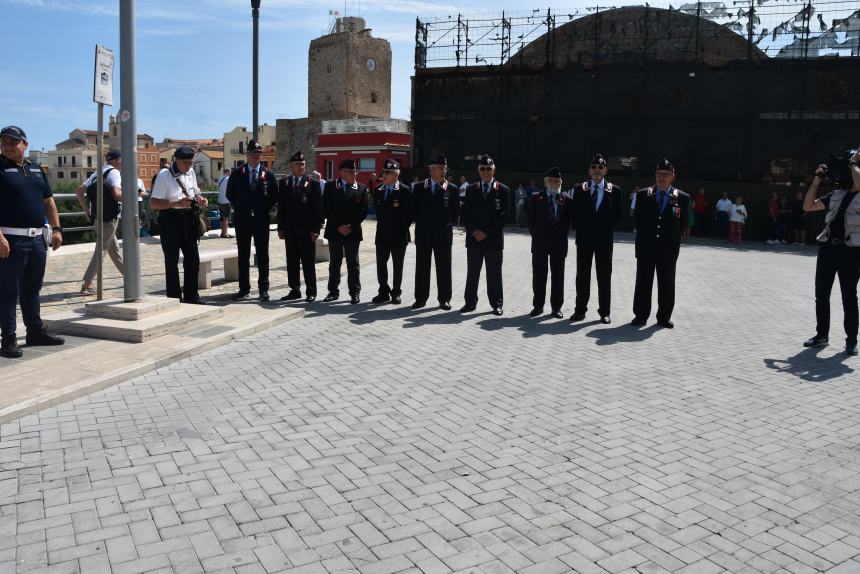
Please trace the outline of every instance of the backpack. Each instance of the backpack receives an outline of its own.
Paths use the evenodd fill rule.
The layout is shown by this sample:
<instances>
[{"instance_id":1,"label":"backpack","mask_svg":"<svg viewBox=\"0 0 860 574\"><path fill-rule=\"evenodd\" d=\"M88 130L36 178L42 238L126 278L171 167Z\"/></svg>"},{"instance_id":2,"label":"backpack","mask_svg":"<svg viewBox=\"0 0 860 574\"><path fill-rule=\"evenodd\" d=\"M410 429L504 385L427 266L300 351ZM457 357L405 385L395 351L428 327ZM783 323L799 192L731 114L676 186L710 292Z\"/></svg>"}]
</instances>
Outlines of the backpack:
<instances>
[{"instance_id":1,"label":"backpack","mask_svg":"<svg viewBox=\"0 0 860 574\"><path fill-rule=\"evenodd\" d=\"M103 190L104 194L103 205L104 213L101 221L108 222L117 218L120 212L120 203L114 199L112 191L105 185ZM95 178L91 184L87 187L86 194L88 200L90 204L91 214L94 220L97 216L97 196L98 182L99 178ZM102 179L115 168L111 167L102 173L101 177Z\"/></svg>"}]
</instances>

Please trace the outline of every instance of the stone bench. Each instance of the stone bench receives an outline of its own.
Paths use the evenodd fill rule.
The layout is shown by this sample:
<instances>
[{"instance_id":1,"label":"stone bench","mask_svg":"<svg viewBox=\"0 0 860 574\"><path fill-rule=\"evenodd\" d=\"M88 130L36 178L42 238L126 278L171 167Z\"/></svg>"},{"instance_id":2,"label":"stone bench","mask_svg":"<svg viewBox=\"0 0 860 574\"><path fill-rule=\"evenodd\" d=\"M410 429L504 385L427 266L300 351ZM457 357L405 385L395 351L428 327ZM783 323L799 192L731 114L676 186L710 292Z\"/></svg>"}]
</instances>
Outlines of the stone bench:
<instances>
[{"instance_id":1,"label":"stone bench","mask_svg":"<svg viewBox=\"0 0 860 574\"><path fill-rule=\"evenodd\" d=\"M214 261L223 260L224 264L224 272L225 280L229 282L239 280L239 263L238 247L234 247L216 250L199 251L200 263L198 277L198 289L202 290L211 288L212 284L212 264ZM256 256L254 247L251 245L251 252L254 257L254 265L256 265ZM184 260L180 254L180 263Z\"/></svg>"}]
</instances>

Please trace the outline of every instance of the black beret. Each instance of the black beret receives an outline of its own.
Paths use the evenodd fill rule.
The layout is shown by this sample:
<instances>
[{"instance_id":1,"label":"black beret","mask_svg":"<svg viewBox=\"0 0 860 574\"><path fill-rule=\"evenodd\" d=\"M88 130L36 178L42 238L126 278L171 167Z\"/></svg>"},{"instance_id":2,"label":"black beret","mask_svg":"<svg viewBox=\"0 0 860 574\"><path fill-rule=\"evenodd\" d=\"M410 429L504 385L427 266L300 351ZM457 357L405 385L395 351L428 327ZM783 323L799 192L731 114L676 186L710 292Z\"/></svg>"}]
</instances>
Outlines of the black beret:
<instances>
[{"instance_id":1,"label":"black beret","mask_svg":"<svg viewBox=\"0 0 860 574\"><path fill-rule=\"evenodd\" d=\"M591 161L592 165L598 165L607 166L606 161L603 155L601 154L595 154Z\"/></svg>"},{"instance_id":2,"label":"black beret","mask_svg":"<svg viewBox=\"0 0 860 574\"><path fill-rule=\"evenodd\" d=\"M441 153L437 153L432 156L429 165L447 166L447 158Z\"/></svg>"},{"instance_id":3,"label":"black beret","mask_svg":"<svg viewBox=\"0 0 860 574\"><path fill-rule=\"evenodd\" d=\"M174 159L193 159L195 152L191 147L187 146L181 146L175 150L174 155Z\"/></svg>"},{"instance_id":4,"label":"black beret","mask_svg":"<svg viewBox=\"0 0 860 574\"><path fill-rule=\"evenodd\" d=\"M675 174L675 168L671 162L668 159L664 158L658 162L656 169L658 171L669 171Z\"/></svg>"},{"instance_id":5,"label":"black beret","mask_svg":"<svg viewBox=\"0 0 860 574\"><path fill-rule=\"evenodd\" d=\"M343 159L339 165L339 169L357 170L357 165L355 159Z\"/></svg>"},{"instance_id":6,"label":"black beret","mask_svg":"<svg viewBox=\"0 0 860 574\"><path fill-rule=\"evenodd\" d=\"M544 177L547 178L552 178L561 179L562 177L559 167L551 167L546 173Z\"/></svg>"},{"instance_id":7,"label":"black beret","mask_svg":"<svg viewBox=\"0 0 860 574\"><path fill-rule=\"evenodd\" d=\"M494 161L492 157L486 154L480 156L478 164L480 166L495 166Z\"/></svg>"},{"instance_id":8,"label":"black beret","mask_svg":"<svg viewBox=\"0 0 860 574\"><path fill-rule=\"evenodd\" d=\"M119 150L112 149L111 148L106 155L106 161L110 161L121 158L121 154Z\"/></svg>"},{"instance_id":9,"label":"black beret","mask_svg":"<svg viewBox=\"0 0 860 574\"><path fill-rule=\"evenodd\" d=\"M253 140L249 140L247 144L247 149L246 153L258 152L262 153L263 149L261 145L257 142Z\"/></svg>"},{"instance_id":10,"label":"black beret","mask_svg":"<svg viewBox=\"0 0 860 574\"><path fill-rule=\"evenodd\" d=\"M300 150L293 154L290 158L289 162L300 162L305 161L305 159L302 151Z\"/></svg>"},{"instance_id":11,"label":"black beret","mask_svg":"<svg viewBox=\"0 0 860 574\"><path fill-rule=\"evenodd\" d=\"M383 167L384 170L400 170L400 164L395 160L391 158L385 160Z\"/></svg>"},{"instance_id":12,"label":"black beret","mask_svg":"<svg viewBox=\"0 0 860 574\"><path fill-rule=\"evenodd\" d=\"M24 131L19 127L10 125L10 126L5 127L0 130L0 137L9 137L13 139L26 141L27 137Z\"/></svg>"}]
</instances>

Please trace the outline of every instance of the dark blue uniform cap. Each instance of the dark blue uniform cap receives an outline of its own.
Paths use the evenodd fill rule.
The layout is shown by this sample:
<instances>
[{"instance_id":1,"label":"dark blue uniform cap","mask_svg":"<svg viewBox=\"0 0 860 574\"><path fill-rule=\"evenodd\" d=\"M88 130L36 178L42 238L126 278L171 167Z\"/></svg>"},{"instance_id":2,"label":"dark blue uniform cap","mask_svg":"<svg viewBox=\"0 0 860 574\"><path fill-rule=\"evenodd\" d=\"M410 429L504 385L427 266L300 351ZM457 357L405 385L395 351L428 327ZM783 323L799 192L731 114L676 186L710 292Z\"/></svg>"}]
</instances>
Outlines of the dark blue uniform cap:
<instances>
[{"instance_id":1,"label":"dark blue uniform cap","mask_svg":"<svg viewBox=\"0 0 860 574\"><path fill-rule=\"evenodd\" d=\"M385 160L383 167L384 170L400 170L400 164L395 160L390 158Z\"/></svg>"},{"instance_id":2,"label":"dark blue uniform cap","mask_svg":"<svg viewBox=\"0 0 860 574\"><path fill-rule=\"evenodd\" d=\"M591 163L593 164L591 165L599 165L606 166L606 161L603 155L601 154L596 154L592 159Z\"/></svg>"},{"instance_id":3,"label":"dark blue uniform cap","mask_svg":"<svg viewBox=\"0 0 860 574\"><path fill-rule=\"evenodd\" d=\"M443 166L447 166L447 159L444 155L440 153L436 153L431 159L428 165L432 166L434 165Z\"/></svg>"},{"instance_id":4,"label":"dark blue uniform cap","mask_svg":"<svg viewBox=\"0 0 860 574\"><path fill-rule=\"evenodd\" d=\"M357 166L355 159L343 159L339 165L339 169L343 169L356 170Z\"/></svg>"},{"instance_id":5,"label":"dark blue uniform cap","mask_svg":"<svg viewBox=\"0 0 860 574\"><path fill-rule=\"evenodd\" d=\"M181 146L175 150L174 159L193 159L195 152L191 147L187 146Z\"/></svg>"},{"instance_id":6,"label":"dark blue uniform cap","mask_svg":"<svg viewBox=\"0 0 860 574\"><path fill-rule=\"evenodd\" d=\"M494 161L492 157L486 154L483 154L479 159L478 165L481 166L495 166Z\"/></svg>"},{"instance_id":7,"label":"dark blue uniform cap","mask_svg":"<svg viewBox=\"0 0 860 574\"><path fill-rule=\"evenodd\" d=\"M669 171L675 174L675 168L671 162L668 159L664 158L658 162L656 169L658 171Z\"/></svg>"},{"instance_id":8,"label":"dark blue uniform cap","mask_svg":"<svg viewBox=\"0 0 860 574\"><path fill-rule=\"evenodd\" d=\"M247 149L246 153L253 153L257 152L262 153L263 149L260 143L253 140L249 140L247 144Z\"/></svg>"},{"instance_id":9,"label":"dark blue uniform cap","mask_svg":"<svg viewBox=\"0 0 860 574\"><path fill-rule=\"evenodd\" d=\"M0 137L9 137L18 140L27 141L27 137L24 131L20 127L10 125L10 126L5 127L0 130Z\"/></svg>"},{"instance_id":10,"label":"dark blue uniform cap","mask_svg":"<svg viewBox=\"0 0 860 574\"><path fill-rule=\"evenodd\" d=\"M305 159L302 151L300 150L293 154L290 158L289 162L300 162L305 161Z\"/></svg>"},{"instance_id":11,"label":"dark blue uniform cap","mask_svg":"<svg viewBox=\"0 0 860 574\"><path fill-rule=\"evenodd\" d=\"M114 160L119 159L121 158L121 154L120 151L111 149L106 155L106 161L110 161Z\"/></svg>"},{"instance_id":12,"label":"dark blue uniform cap","mask_svg":"<svg viewBox=\"0 0 860 574\"><path fill-rule=\"evenodd\" d=\"M560 168L556 167L551 167L546 173L544 177L547 178L554 178L561 179L562 177L560 170Z\"/></svg>"}]
</instances>

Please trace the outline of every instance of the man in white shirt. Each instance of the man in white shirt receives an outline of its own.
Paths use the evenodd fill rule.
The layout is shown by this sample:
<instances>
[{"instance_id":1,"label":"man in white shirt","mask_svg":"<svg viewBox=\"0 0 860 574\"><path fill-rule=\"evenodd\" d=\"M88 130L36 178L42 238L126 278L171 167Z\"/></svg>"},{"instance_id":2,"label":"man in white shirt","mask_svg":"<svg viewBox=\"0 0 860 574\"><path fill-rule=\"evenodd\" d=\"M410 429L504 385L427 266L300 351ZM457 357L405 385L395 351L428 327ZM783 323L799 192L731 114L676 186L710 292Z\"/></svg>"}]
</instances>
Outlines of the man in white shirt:
<instances>
[{"instance_id":1,"label":"man in white shirt","mask_svg":"<svg viewBox=\"0 0 860 574\"><path fill-rule=\"evenodd\" d=\"M727 192L723 192L721 198L716 205L716 214L717 232L719 237L728 237L729 218L733 203L729 198Z\"/></svg>"},{"instance_id":2,"label":"man in white shirt","mask_svg":"<svg viewBox=\"0 0 860 574\"><path fill-rule=\"evenodd\" d=\"M226 194L227 190L229 177L232 171L230 168L226 168L217 183L219 192L218 199L218 207L220 216L221 238L228 238L228 233L229 218L231 213L231 206Z\"/></svg>"},{"instance_id":3,"label":"man in white shirt","mask_svg":"<svg viewBox=\"0 0 860 574\"><path fill-rule=\"evenodd\" d=\"M103 223L103 235L101 239L101 250L97 244L85 272L80 293L82 295L94 295L95 291L91 285L97 273L98 259L105 250L122 276L123 272L123 263L116 239L117 220L119 213L119 203L122 197L120 169L122 161L120 152L116 150L109 150L106 156L106 163L100 176L104 178L103 187L104 191L102 215L97 214L97 201L95 187L99 174L94 173L80 186L76 190L77 201L93 222L95 217L102 217Z\"/></svg>"},{"instance_id":4,"label":"man in white shirt","mask_svg":"<svg viewBox=\"0 0 860 574\"><path fill-rule=\"evenodd\" d=\"M199 234L197 213L191 208L195 204L204 209L209 204L198 188L195 173L192 169L194 150L186 145L175 150L173 164L168 168L162 169L156 177L151 193L151 208L159 212L158 218L161 237L161 245L165 258L166 291L167 297L178 298L186 303L195 304L205 304L199 296L198 289L199 256L198 247ZM180 288L178 262L180 250L183 255L184 279L184 288Z\"/></svg>"},{"instance_id":5,"label":"man in white shirt","mask_svg":"<svg viewBox=\"0 0 860 574\"><path fill-rule=\"evenodd\" d=\"M145 200L149 195L142 179L138 178L137 180L138 204L139 221L140 227L141 237L145 237L148 236L148 215L145 206Z\"/></svg>"}]
</instances>

